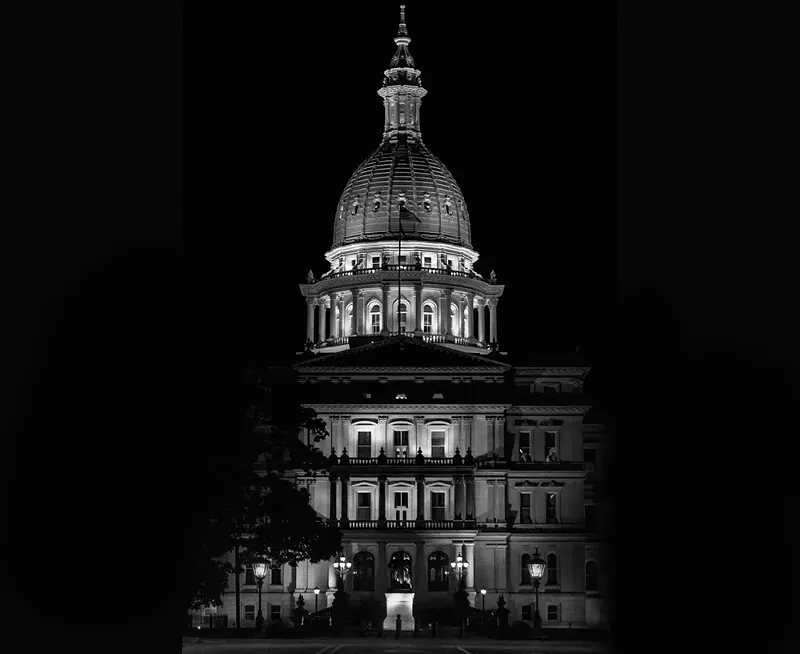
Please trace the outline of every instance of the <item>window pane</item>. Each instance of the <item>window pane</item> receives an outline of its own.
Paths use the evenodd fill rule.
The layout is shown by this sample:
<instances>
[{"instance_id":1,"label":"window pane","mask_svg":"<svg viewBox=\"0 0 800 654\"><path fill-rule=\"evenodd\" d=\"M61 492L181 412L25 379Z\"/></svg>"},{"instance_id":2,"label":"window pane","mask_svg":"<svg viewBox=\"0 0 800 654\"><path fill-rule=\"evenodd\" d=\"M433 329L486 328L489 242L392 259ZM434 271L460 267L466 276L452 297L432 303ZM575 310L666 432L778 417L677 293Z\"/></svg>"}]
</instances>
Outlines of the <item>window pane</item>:
<instances>
[{"instance_id":1,"label":"window pane","mask_svg":"<svg viewBox=\"0 0 800 654\"><path fill-rule=\"evenodd\" d=\"M245 572L245 584L252 585L256 584L256 580L254 572L252 568L248 567Z\"/></svg>"},{"instance_id":2,"label":"window pane","mask_svg":"<svg viewBox=\"0 0 800 654\"><path fill-rule=\"evenodd\" d=\"M278 585L282 584L281 573L282 572L281 567L277 566L273 566L271 569L271 579L270 583L274 585Z\"/></svg>"},{"instance_id":3,"label":"window pane","mask_svg":"<svg viewBox=\"0 0 800 654\"><path fill-rule=\"evenodd\" d=\"M548 605L547 612L547 619L557 621L558 619L558 605Z\"/></svg>"},{"instance_id":4,"label":"window pane","mask_svg":"<svg viewBox=\"0 0 800 654\"><path fill-rule=\"evenodd\" d=\"M371 432L365 432L359 431L357 435L358 439L357 456L359 458L369 458L372 456L371 447Z\"/></svg>"},{"instance_id":5,"label":"window pane","mask_svg":"<svg viewBox=\"0 0 800 654\"><path fill-rule=\"evenodd\" d=\"M394 431L394 442L395 446L408 446L408 431Z\"/></svg>"},{"instance_id":6,"label":"window pane","mask_svg":"<svg viewBox=\"0 0 800 654\"><path fill-rule=\"evenodd\" d=\"M531 611L531 605L529 604L527 605L523 605L522 608L522 620L527 621L528 621L532 620Z\"/></svg>"},{"instance_id":7,"label":"window pane","mask_svg":"<svg viewBox=\"0 0 800 654\"><path fill-rule=\"evenodd\" d=\"M520 495L521 503L522 508L525 508L530 509L531 503L531 494L529 493L524 493Z\"/></svg>"},{"instance_id":8,"label":"window pane","mask_svg":"<svg viewBox=\"0 0 800 654\"><path fill-rule=\"evenodd\" d=\"M431 492L431 504L432 520L445 520L445 494L441 492Z\"/></svg>"},{"instance_id":9,"label":"window pane","mask_svg":"<svg viewBox=\"0 0 800 654\"><path fill-rule=\"evenodd\" d=\"M529 585L532 583L531 578L530 571L528 567L528 563L530 562L530 554L523 554L521 561L521 585Z\"/></svg>"},{"instance_id":10,"label":"window pane","mask_svg":"<svg viewBox=\"0 0 800 654\"><path fill-rule=\"evenodd\" d=\"M358 431L358 445L370 445L371 433L369 432Z\"/></svg>"},{"instance_id":11,"label":"window pane","mask_svg":"<svg viewBox=\"0 0 800 654\"><path fill-rule=\"evenodd\" d=\"M358 502L357 506L360 508L367 507L371 507L371 493L361 492L357 494L357 502Z\"/></svg>"}]
</instances>

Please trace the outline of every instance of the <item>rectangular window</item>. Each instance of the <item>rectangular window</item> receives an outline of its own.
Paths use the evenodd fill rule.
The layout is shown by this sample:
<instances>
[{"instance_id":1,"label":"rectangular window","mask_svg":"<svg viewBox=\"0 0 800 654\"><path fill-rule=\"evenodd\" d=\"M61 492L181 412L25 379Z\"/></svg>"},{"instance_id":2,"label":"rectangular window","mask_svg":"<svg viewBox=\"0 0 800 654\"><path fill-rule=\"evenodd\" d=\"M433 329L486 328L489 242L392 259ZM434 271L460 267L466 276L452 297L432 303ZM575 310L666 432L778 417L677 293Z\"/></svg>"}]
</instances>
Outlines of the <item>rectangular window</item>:
<instances>
[{"instance_id":1,"label":"rectangular window","mask_svg":"<svg viewBox=\"0 0 800 654\"><path fill-rule=\"evenodd\" d=\"M547 609L547 621L559 621L559 605L548 604Z\"/></svg>"},{"instance_id":2,"label":"rectangular window","mask_svg":"<svg viewBox=\"0 0 800 654\"><path fill-rule=\"evenodd\" d=\"M282 566L272 566L271 570L270 585L282 585Z\"/></svg>"},{"instance_id":3,"label":"rectangular window","mask_svg":"<svg viewBox=\"0 0 800 654\"><path fill-rule=\"evenodd\" d=\"M520 462L532 462L531 449L531 436L530 432L520 432L519 439L520 447L519 445Z\"/></svg>"},{"instance_id":4,"label":"rectangular window","mask_svg":"<svg viewBox=\"0 0 800 654\"><path fill-rule=\"evenodd\" d=\"M409 492L394 492L395 514L395 519L398 521L404 521L408 520L409 502Z\"/></svg>"},{"instance_id":5,"label":"rectangular window","mask_svg":"<svg viewBox=\"0 0 800 654\"><path fill-rule=\"evenodd\" d=\"M552 463L558 461L556 446L556 431L547 431L545 434L545 461Z\"/></svg>"},{"instance_id":6,"label":"rectangular window","mask_svg":"<svg viewBox=\"0 0 800 654\"><path fill-rule=\"evenodd\" d=\"M522 493L520 496L520 524L532 524L531 507L531 500L532 496L531 493Z\"/></svg>"},{"instance_id":7,"label":"rectangular window","mask_svg":"<svg viewBox=\"0 0 800 654\"><path fill-rule=\"evenodd\" d=\"M528 604L522 606L522 621L530 621L533 619L532 615L531 606L532 605Z\"/></svg>"},{"instance_id":8,"label":"rectangular window","mask_svg":"<svg viewBox=\"0 0 800 654\"><path fill-rule=\"evenodd\" d=\"M431 313L423 313L423 333L432 333L432 319L433 317Z\"/></svg>"},{"instance_id":9,"label":"rectangular window","mask_svg":"<svg viewBox=\"0 0 800 654\"><path fill-rule=\"evenodd\" d=\"M557 383L542 383L542 391L544 394L551 395L557 394L559 388Z\"/></svg>"},{"instance_id":10,"label":"rectangular window","mask_svg":"<svg viewBox=\"0 0 800 654\"><path fill-rule=\"evenodd\" d=\"M245 605L244 610L244 621L254 621L256 614L256 609L255 605L249 604L251 605Z\"/></svg>"},{"instance_id":11,"label":"rectangular window","mask_svg":"<svg viewBox=\"0 0 800 654\"><path fill-rule=\"evenodd\" d=\"M408 436L409 432L406 430L394 430L394 441L395 457L400 458L406 458L408 455Z\"/></svg>"},{"instance_id":12,"label":"rectangular window","mask_svg":"<svg viewBox=\"0 0 800 654\"><path fill-rule=\"evenodd\" d=\"M401 265L402 265L406 264L407 260L407 256L406 255L402 255L399 257L399 261Z\"/></svg>"},{"instance_id":13,"label":"rectangular window","mask_svg":"<svg viewBox=\"0 0 800 654\"><path fill-rule=\"evenodd\" d=\"M279 622L281 619L281 609L280 605L271 605L270 613L271 621L275 622Z\"/></svg>"},{"instance_id":14,"label":"rectangular window","mask_svg":"<svg viewBox=\"0 0 800 654\"><path fill-rule=\"evenodd\" d=\"M367 431L359 431L357 434L357 458L371 458L372 454L371 447L371 432Z\"/></svg>"},{"instance_id":15,"label":"rectangular window","mask_svg":"<svg viewBox=\"0 0 800 654\"><path fill-rule=\"evenodd\" d=\"M355 269L356 267L357 260L355 259L351 259L351 269Z\"/></svg>"},{"instance_id":16,"label":"rectangular window","mask_svg":"<svg viewBox=\"0 0 800 654\"><path fill-rule=\"evenodd\" d=\"M252 567L247 567L245 571L245 585L254 585L258 582L256 582L255 574Z\"/></svg>"},{"instance_id":17,"label":"rectangular window","mask_svg":"<svg viewBox=\"0 0 800 654\"><path fill-rule=\"evenodd\" d=\"M380 257L376 256L372 256L372 269L376 269L380 268Z\"/></svg>"},{"instance_id":18,"label":"rectangular window","mask_svg":"<svg viewBox=\"0 0 800 654\"><path fill-rule=\"evenodd\" d=\"M445 458L445 431L431 431L431 457L436 458Z\"/></svg>"},{"instance_id":19,"label":"rectangular window","mask_svg":"<svg viewBox=\"0 0 800 654\"><path fill-rule=\"evenodd\" d=\"M431 268L432 266L432 257L428 256L424 256L426 257L423 257L423 266L426 268Z\"/></svg>"},{"instance_id":20,"label":"rectangular window","mask_svg":"<svg viewBox=\"0 0 800 654\"><path fill-rule=\"evenodd\" d=\"M546 524L557 524L557 494L548 492L546 495Z\"/></svg>"},{"instance_id":21,"label":"rectangular window","mask_svg":"<svg viewBox=\"0 0 800 654\"><path fill-rule=\"evenodd\" d=\"M380 333L381 329L381 323L380 325L381 317L380 313L371 313L371 330L373 334Z\"/></svg>"},{"instance_id":22,"label":"rectangular window","mask_svg":"<svg viewBox=\"0 0 800 654\"><path fill-rule=\"evenodd\" d=\"M431 492L431 512L432 520L445 520L445 492Z\"/></svg>"},{"instance_id":23,"label":"rectangular window","mask_svg":"<svg viewBox=\"0 0 800 654\"><path fill-rule=\"evenodd\" d=\"M400 332L406 332L407 316L407 305L404 303L400 304L399 322L400 320L399 329Z\"/></svg>"},{"instance_id":24,"label":"rectangular window","mask_svg":"<svg viewBox=\"0 0 800 654\"><path fill-rule=\"evenodd\" d=\"M587 531L593 531L596 527L596 520L595 505L589 504L584 506L585 523Z\"/></svg>"},{"instance_id":25,"label":"rectangular window","mask_svg":"<svg viewBox=\"0 0 800 654\"><path fill-rule=\"evenodd\" d=\"M596 460L596 450L593 448L584 448L584 456L585 468L586 472L593 472L595 468Z\"/></svg>"},{"instance_id":26,"label":"rectangular window","mask_svg":"<svg viewBox=\"0 0 800 654\"><path fill-rule=\"evenodd\" d=\"M371 493L367 492L359 492L357 495L357 520L368 521L372 519L371 506Z\"/></svg>"}]
</instances>

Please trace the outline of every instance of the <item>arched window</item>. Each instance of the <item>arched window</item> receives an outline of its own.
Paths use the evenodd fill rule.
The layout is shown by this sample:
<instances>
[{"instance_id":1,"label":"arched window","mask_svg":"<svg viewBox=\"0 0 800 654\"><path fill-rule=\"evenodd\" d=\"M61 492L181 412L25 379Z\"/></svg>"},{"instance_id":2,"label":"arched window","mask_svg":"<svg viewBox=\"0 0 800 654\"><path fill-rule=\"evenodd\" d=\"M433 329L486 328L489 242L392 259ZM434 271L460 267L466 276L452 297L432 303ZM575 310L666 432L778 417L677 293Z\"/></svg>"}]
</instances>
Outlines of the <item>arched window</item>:
<instances>
[{"instance_id":1,"label":"arched window","mask_svg":"<svg viewBox=\"0 0 800 654\"><path fill-rule=\"evenodd\" d=\"M460 336L460 328L459 311L455 304L451 304L450 311L451 329L454 336Z\"/></svg>"},{"instance_id":2,"label":"arched window","mask_svg":"<svg viewBox=\"0 0 800 654\"><path fill-rule=\"evenodd\" d=\"M399 312L399 332L405 332L407 323L407 305L405 302L401 302Z\"/></svg>"},{"instance_id":3,"label":"arched window","mask_svg":"<svg viewBox=\"0 0 800 654\"><path fill-rule=\"evenodd\" d=\"M411 589L411 572L412 560L410 555L406 552L401 551L393 554L390 560L389 566L390 574L390 589Z\"/></svg>"},{"instance_id":4,"label":"arched window","mask_svg":"<svg viewBox=\"0 0 800 654\"><path fill-rule=\"evenodd\" d=\"M371 330L373 334L380 333L381 329L381 308L379 304L374 304L370 310Z\"/></svg>"},{"instance_id":5,"label":"arched window","mask_svg":"<svg viewBox=\"0 0 800 654\"><path fill-rule=\"evenodd\" d=\"M465 307L463 314L464 333L464 337L471 337L472 335L468 333L470 322L469 317L470 319L470 311L473 310L469 307Z\"/></svg>"},{"instance_id":6,"label":"arched window","mask_svg":"<svg viewBox=\"0 0 800 654\"><path fill-rule=\"evenodd\" d=\"M346 337L350 335L352 330L353 310L353 305L349 304L346 309L345 324L345 332L342 336Z\"/></svg>"},{"instance_id":7,"label":"arched window","mask_svg":"<svg viewBox=\"0 0 800 654\"><path fill-rule=\"evenodd\" d=\"M521 585L531 585L532 581L530 571L528 565L530 562L531 558L530 554L524 553L521 558Z\"/></svg>"},{"instance_id":8,"label":"arched window","mask_svg":"<svg viewBox=\"0 0 800 654\"><path fill-rule=\"evenodd\" d=\"M595 561L587 561L585 568L585 585L586 591L598 591L598 567Z\"/></svg>"},{"instance_id":9,"label":"arched window","mask_svg":"<svg viewBox=\"0 0 800 654\"><path fill-rule=\"evenodd\" d=\"M558 584L557 565L557 556L553 553L547 554L546 562L547 584Z\"/></svg>"},{"instance_id":10,"label":"arched window","mask_svg":"<svg viewBox=\"0 0 800 654\"><path fill-rule=\"evenodd\" d=\"M353 591L374 591L374 557L368 552L363 551L356 554L353 559Z\"/></svg>"},{"instance_id":11,"label":"arched window","mask_svg":"<svg viewBox=\"0 0 800 654\"><path fill-rule=\"evenodd\" d=\"M433 323L434 311L432 305L425 305L423 308L423 333L433 333Z\"/></svg>"},{"instance_id":12,"label":"arched window","mask_svg":"<svg viewBox=\"0 0 800 654\"><path fill-rule=\"evenodd\" d=\"M449 580L450 562L449 558L444 552L436 551L431 554L428 559L428 591L447 591L449 588Z\"/></svg>"}]
</instances>

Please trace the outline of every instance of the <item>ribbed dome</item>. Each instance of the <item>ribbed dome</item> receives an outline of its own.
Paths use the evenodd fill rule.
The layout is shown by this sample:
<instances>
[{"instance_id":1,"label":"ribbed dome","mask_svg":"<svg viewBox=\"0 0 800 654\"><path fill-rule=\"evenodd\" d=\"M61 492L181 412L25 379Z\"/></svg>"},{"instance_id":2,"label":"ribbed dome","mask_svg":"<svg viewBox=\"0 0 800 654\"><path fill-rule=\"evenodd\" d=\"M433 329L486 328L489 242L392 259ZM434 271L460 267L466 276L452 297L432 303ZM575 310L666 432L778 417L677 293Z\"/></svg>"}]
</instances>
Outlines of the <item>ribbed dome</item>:
<instances>
[{"instance_id":1,"label":"ribbed dome","mask_svg":"<svg viewBox=\"0 0 800 654\"><path fill-rule=\"evenodd\" d=\"M437 157L432 154L421 141L402 137L385 141L357 168L344 189L335 218L332 249L348 243L397 238L400 205L405 198L405 208L417 216L419 222L409 219L403 219L402 229L406 238L444 242L472 248L471 243L469 218L463 195L452 175Z\"/></svg>"}]
</instances>

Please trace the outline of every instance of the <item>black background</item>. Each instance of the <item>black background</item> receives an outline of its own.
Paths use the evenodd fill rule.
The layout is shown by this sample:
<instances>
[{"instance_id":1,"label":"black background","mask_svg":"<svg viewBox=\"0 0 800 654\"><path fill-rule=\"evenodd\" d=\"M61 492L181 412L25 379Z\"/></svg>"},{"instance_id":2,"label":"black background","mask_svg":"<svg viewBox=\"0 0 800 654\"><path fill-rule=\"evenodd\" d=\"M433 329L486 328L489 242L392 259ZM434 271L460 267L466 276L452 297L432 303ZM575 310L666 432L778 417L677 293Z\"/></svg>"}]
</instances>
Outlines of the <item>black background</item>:
<instances>
[{"instance_id":1,"label":"black background","mask_svg":"<svg viewBox=\"0 0 800 654\"><path fill-rule=\"evenodd\" d=\"M10 95L8 192L18 196L6 226L4 367L9 383L4 473L10 517L3 543L9 581L2 585L19 651L42 651L56 642L102 651L167 647L183 623L177 594L206 502L225 480L208 467L209 453L231 449L241 410L236 382L242 363L291 356L303 338L304 309L298 288L309 268L322 272L338 196L352 171L380 140L381 104L375 91L395 47L396 7L382 3L296 4L266 8L190 7L184 16L67 7L32 17L7 66ZM494 269L507 288L499 309L500 344L513 360L538 351L586 351L595 367L595 389L619 426L612 471L615 628L619 651L667 646L721 648L757 631L755 649L782 651L794 638L792 539L797 493L792 489L797 326L792 213L776 197L792 181L766 148L784 143L766 90L786 88L786 80L767 81L785 42L771 32L760 47L769 62L755 64L756 17L659 10L637 15L627 8L617 44L617 17L607 3L479 5L435 3L407 7L412 50L428 91L422 117L426 143L454 174L467 198L481 273ZM616 49L621 61L619 106L616 102ZM616 202L618 163L622 202Z\"/></svg>"}]
</instances>

